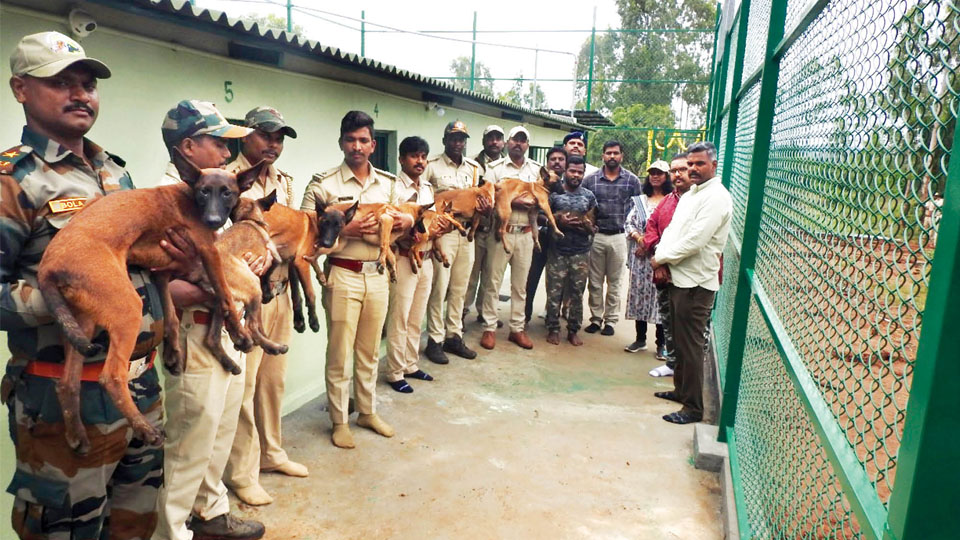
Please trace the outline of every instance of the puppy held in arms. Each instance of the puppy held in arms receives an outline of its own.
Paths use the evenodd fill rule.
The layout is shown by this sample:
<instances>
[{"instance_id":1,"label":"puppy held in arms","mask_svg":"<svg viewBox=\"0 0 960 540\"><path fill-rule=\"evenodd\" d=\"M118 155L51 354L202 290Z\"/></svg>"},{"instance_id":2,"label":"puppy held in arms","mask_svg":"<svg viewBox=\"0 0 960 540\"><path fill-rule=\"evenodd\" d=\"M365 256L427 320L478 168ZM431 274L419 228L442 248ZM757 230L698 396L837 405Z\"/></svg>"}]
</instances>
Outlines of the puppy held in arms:
<instances>
[{"instance_id":1,"label":"puppy held in arms","mask_svg":"<svg viewBox=\"0 0 960 540\"><path fill-rule=\"evenodd\" d=\"M213 289L232 339L243 350L251 350L253 343L249 333L243 327L223 271L220 255L215 245L218 229L224 225L243 191L249 188L261 173L262 162L236 175L218 168L200 169L176 150L172 158L183 182L175 185L117 192L93 201L52 238L41 260L38 274L39 288L49 309L64 332L65 370L55 389L63 412L67 444L78 454L87 454L90 444L80 417L79 391L84 357L93 357L102 353L102 346L90 342L96 331L105 330L110 338L99 381L118 409L129 422L137 435L151 444L160 444L164 438L159 426L154 426L138 411L128 388L129 365L139 333L143 304L128 276L127 266L157 268L169 266L172 259L160 245L168 229L176 230L194 245ZM179 346L179 323L168 286L170 275L159 271L153 277L164 306L164 364L173 375L183 370L183 352Z\"/></svg>"}]
</instances>

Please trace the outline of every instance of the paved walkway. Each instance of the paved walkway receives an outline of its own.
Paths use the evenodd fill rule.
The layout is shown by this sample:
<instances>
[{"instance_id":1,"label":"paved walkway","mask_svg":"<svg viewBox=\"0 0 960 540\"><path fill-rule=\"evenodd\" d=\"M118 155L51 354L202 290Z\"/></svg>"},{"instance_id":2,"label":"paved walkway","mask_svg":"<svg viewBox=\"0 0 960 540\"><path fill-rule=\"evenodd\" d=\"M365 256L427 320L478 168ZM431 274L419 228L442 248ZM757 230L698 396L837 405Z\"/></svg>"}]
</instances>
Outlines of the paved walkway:
<instances>
[{"instance_id":1,"label":"paved walkway","mask_svg":"<svg viewBox=\"0 0 960 540\"><path fill-rule=\"evenodd\" d=\"M285 445L292 458L309 466L312 475L304 480L263 473L261 483L276 498L272 505L256 508L239 505L242 515L259 519L267 525L269 539L552 539L575 538L626 539L720 539L719 488L717 475L696 470L692 464L692 426L669 425L659 417L675 409L674 404L654 398L652 392L672 387L669 380L649 378L647 371L658 364L651 353L627 354L622 347L632 340L633 321L620 322L616 336L584 335L584 347L546 344L542 318L534 318L530 332L536 347L528 352L507 341L506 328L498 331L498 347L472 361L455 358L447 367L424 362L422 367L437 378L434 382L412 381L414 394L396 394L383 381L378 387L379 414L396 428L398 434L390 440L354 426L357 449L339 450L329 442L330 424L323 400L316 400L285 418ZM479 328L471 312L467 329L467 342L478 351ZM542 287L537 308L542 312Z\"/></svg>"}]
</instances>

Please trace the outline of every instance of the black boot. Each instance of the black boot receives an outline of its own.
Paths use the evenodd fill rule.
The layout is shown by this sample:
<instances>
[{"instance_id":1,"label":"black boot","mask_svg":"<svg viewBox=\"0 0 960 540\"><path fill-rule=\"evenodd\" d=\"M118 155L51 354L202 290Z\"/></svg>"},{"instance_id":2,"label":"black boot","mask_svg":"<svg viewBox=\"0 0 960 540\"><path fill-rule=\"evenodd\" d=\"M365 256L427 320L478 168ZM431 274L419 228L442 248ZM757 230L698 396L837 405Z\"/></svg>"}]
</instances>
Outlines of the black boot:
<instances>
[{"instance_id":1,"label":"black boot","mask_svg":"<svg viewBox=\"0 0 960 540\"><path fill-rule=\"evenodd\" d=\"M445 339L443 346L443 351L451 353L466 359L472 359L476 358L477 354L476 352L468 348L460 336L453 336Z\"/></svg>"},{"instance_id":2,"label":"black boot","mask_svg":"<svg viewBox=\"0 0 960 540\"><path fill-rule=\"evenodd\" d=\"M429 338L424 353L428 360L437 364L448 364L449 360L443 350L440 344L435 341L431 338Z\"/></svg>"}]
</instances>

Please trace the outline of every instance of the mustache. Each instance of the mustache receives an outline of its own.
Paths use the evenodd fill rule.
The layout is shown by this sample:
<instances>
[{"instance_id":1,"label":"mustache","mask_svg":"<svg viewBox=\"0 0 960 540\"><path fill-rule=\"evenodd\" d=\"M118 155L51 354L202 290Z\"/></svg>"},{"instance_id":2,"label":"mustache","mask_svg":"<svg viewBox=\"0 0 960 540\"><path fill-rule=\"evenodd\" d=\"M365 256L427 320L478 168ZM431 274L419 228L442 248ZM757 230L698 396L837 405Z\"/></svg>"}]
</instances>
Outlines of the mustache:
<instances>
[{"instance_id":1,"label":"mustache","mask_svg":"<svg viewBox=\"0 0 960 540\"><path fill-rule=\"evenodd\" d=\"M79 110L87 112L90 116L94 116L94 112L92 108L85 104L77 102L71 104L64 108L64 112L70 112L74 111Z\"/></svg>"}]
</instances>

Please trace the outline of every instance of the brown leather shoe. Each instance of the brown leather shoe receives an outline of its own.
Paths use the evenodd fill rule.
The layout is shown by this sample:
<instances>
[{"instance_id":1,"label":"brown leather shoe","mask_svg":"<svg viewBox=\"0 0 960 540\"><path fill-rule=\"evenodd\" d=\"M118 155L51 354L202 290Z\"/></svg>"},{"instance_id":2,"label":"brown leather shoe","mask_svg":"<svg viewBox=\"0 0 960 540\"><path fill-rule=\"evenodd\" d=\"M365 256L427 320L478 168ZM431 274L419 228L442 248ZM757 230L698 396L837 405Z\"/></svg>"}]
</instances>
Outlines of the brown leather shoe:
<instances>
[{"instance_id":1,"label":"brown leather shoe","mask_svg":"<svg viewBox=\"0 0 960 540\"><path fill-rule=\"evenodd\" d=\"M495 335L495 331L484 331L481 338L480 343L481 347L490 350L494 349L496 341Z\"/></svg>"},{"instance_id":2,"label":"brown leather shoe","mask_svg":"<svg viewBox=\"0 0 960 540\"><path fill-rule=\"evenodd\" d=\"M533 344L525 331L521 331L519 332L511 332L509 336L509 341L513 342L522 348L527 349L533 349Z\"/></svg>"}]
</instances>

